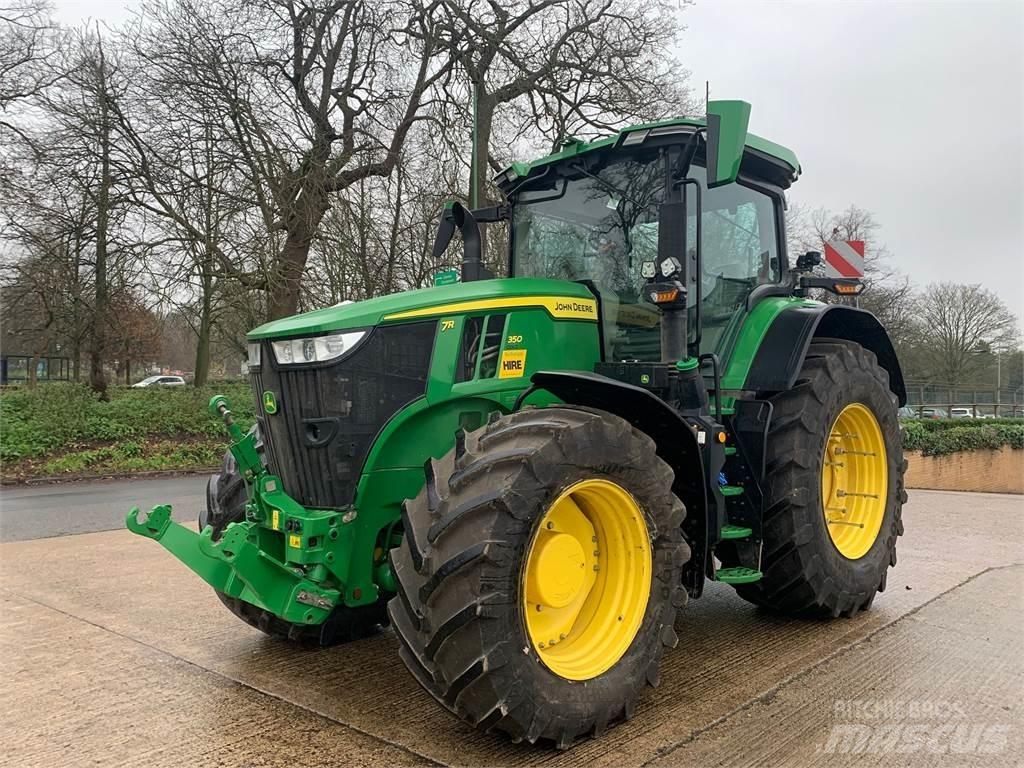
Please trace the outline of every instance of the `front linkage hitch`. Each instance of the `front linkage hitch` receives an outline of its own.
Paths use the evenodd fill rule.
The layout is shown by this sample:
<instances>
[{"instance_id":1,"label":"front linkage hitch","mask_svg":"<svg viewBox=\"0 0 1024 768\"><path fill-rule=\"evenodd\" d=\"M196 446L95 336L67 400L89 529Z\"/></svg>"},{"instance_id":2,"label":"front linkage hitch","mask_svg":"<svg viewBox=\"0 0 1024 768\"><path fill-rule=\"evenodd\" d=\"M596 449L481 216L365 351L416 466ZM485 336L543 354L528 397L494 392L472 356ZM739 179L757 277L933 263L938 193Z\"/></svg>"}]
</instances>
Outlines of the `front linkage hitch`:
<instances>
[{"instance_id":1,"label":"front linkage hitch","mask_svg":"<svg viewBox=\"0 0 1024 768\"><path fill-rule=\"evenodd\" d=\"M279 478L269 473L260 460L253 433L246 434L233 419L227 399L220 394L210 399L210 414L222 418L232 440L230 448L245 481L248 495L244 521L229 523L216 540L210 524L200 533L171 520L171 505L158 505L143 517L136 506L126 517L126 527L134 533L155 540L211 586L229 596L239 598L291 622L302 624L321 624L340 601L353 538L352 514L331 510L308 510L285 493Z\"/></svg>"}]
</instances>

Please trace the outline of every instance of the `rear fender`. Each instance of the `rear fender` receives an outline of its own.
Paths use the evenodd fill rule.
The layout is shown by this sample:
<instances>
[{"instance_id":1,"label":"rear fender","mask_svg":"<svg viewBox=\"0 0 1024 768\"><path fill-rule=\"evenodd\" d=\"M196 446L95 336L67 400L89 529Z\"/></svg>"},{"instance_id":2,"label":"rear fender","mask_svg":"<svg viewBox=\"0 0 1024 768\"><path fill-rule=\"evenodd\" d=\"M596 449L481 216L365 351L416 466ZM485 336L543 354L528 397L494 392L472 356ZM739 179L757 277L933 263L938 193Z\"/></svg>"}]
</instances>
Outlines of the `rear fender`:
<instances>
[{"instance_id":1,"label":"rear fender","mask_svg":"<svg viewBox=\"0 0 1024 768\"><path fill-rule=\"evenodd\" d=\"M906 403L906 390L901 367L889 336L877 318L867 310L841 305L791 306L780 313L764 336L747 374L743 389L759 393L771 393L790 389L796 381L811 343L815 338L833 338L853 341L874 353L880 366L888 372L890 388L902 406Z\"/></svg>"}]
</instances>

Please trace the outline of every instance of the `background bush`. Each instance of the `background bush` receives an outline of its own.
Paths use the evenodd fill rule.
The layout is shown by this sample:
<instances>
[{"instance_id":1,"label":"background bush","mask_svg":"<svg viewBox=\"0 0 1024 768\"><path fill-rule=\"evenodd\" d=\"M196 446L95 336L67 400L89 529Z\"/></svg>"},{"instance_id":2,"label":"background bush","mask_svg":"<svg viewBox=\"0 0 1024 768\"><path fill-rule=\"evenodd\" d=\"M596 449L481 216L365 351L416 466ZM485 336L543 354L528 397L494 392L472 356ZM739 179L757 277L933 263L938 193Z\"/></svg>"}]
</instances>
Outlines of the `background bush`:
<instances>
[{"instance_id":1,"label":"background bush","mask_svg":"<svg viewBox=\"0 0 1024 768\"><path fill-rule=\"evenodd\" d=\"M903 422L903 443L905 449L921 451L923 455L942 455L965 451L1006 447L1024 450L1024 421L1007 419L954 419L950 420L910 420Z\"/></svg>"},{"instance_id":2,"label":"background bush","mask_svg":"<svg viewBox=\"0 0 1024 768\"><path fill-rule=\"evenodd\" d=\"M174 469L216 465L226 447L228 438L221 422L207 414L207 403L214 394L226 394L238 422L246 429L255 421L254 398L247 382L213 384L199 389L191 387L159 388L111 388L109 401L101 402L86 385L70 383L49 383L32 390L20 387L5 389L0 395L0 460L4 474L52 474L97 471L129 471L135 469Z\"/></svg>"}]
</instances>

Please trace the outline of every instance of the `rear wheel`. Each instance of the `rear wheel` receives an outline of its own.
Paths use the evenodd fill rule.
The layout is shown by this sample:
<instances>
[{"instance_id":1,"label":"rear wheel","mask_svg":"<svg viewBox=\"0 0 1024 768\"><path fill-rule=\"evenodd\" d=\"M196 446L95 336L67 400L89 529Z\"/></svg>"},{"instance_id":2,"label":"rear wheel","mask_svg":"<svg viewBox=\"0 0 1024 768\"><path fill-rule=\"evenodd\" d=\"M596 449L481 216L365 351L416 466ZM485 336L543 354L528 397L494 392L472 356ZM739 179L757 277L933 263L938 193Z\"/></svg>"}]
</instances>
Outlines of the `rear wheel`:
<instances>
[{"instance_id":1,"label":"rear wheel","mask_svg":"<svg viewBox=\"0 0 1024 768\"><path fill-rule=\"evenodd\" d=\"M600 733L611 721L630 716L645 684L656 685L663 647L675 645L674 616L686 600L680 574L690 552L680 533L684 507L671 491L673 471L657 457L653 442L617 416L581 408L527 409L495 420L472 434L462 435L446 458L428 462L425 488L403 508L404 542L391 552L399 593L388 606L403 660L421 684L445 706L478 729L503 731L518 740L550 739L565 748L580 736Z\"/></svg>"},{"instance_id":2,"label":"rear wheel","mask_svg":"<svg viewBox=\"0 0 1024 768\"><path fill-rule=\"evenodd\" d=\"M375 633L381 625L387 625L386 602L381 600L372 605L353 608L338 605L324 622L318 625L307 625L288 622L267 611L240 599L230 597L219 590L214 590L221 602L236 616L248 624L273 637L298 642L302 644L326 647L358 639ZM199 526L200 531L208 524L214 528L214 538L218 538L228 523L244 521L244 509L247 498L245 484L231 451L225 454L220 472L211 476L207 488L207 509L200 513ZM259 435L258 426L254 426L258 454L263 455L263 445Z\"/></svg>"},{"instance_id":3,"label":"rear wheel","mask_svg":"<svg viewBox=\"0 0 1024 768\"><path fill-rule=\"evenodd\" d=\"M903 482L905 468L894 394L890 391L887 374L878 364L873 354L853 342L823 339L812 343L795 387L772 398L774 408L767 449L762 566L764 577L760 582L737 586L737 592L752 603L786 612L828 616L851 615L870 606L876 593L885 589L887 570L896 563L896 540L903 532L901 510L906 498Z\"/></svg>"}]
</instances>

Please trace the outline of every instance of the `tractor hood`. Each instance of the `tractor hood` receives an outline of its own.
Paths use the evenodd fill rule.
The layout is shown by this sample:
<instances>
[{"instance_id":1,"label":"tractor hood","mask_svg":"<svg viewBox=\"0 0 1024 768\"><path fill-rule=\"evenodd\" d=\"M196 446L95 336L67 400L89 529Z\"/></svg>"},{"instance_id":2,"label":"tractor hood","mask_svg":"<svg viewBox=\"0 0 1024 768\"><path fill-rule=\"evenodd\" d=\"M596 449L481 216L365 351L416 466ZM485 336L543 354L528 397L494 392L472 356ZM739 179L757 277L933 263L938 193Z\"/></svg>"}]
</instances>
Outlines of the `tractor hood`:
<instances>
[{"instance_id":1,"label":"tractor hood","mask_svg":"<svg viewBox=\"0 0 1024 768\"><path fill-rule=\"evenodd\" d=\"M371 327L384 323L405 322L415 319L512 306L542 306L554 316L571 319L597 320L596 300L586 287L574 282L535 278L507 278L460 283L414 290L321 309L266 323L252 330L247 336L250 341L313 335L338 331Z\"/></svg>"}]
</instances>

